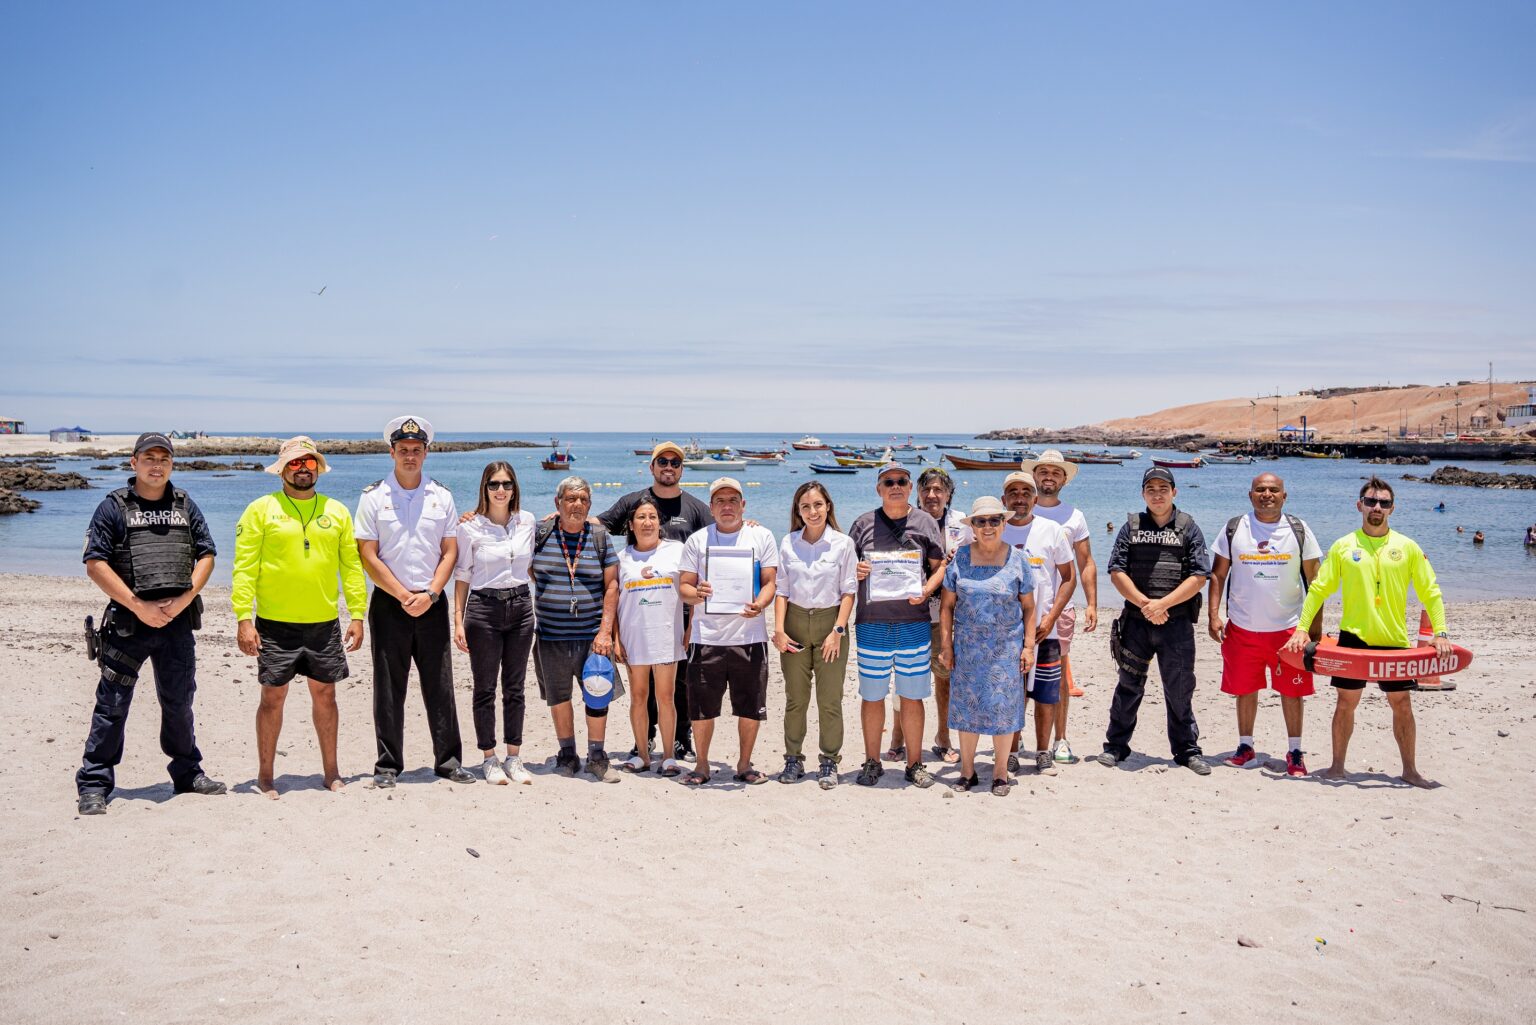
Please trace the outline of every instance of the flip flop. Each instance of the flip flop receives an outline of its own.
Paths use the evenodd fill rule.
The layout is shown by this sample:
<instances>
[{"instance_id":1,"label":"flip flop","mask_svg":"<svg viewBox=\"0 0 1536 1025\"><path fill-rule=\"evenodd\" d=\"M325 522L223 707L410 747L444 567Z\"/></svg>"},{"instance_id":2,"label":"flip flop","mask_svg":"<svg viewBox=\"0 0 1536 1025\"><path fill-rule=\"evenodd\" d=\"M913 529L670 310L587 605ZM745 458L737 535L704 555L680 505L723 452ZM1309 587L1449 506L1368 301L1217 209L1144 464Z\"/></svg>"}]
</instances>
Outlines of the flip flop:
<instances>
[{"instance_id":1,"label":"flip flop","mask_svg":"<svg viewBox=\"0 0 1536 1025\"><path fill-rule=\"evenodd\" d=\"M932 753L941 759L944 763L953 764L959 762L959 754L958 750L952 747L947 747L939 745L934 745L931 749Z\"/></svg>"},{"instance_id":2,"label":"flip flop","mask_svg":"<svg viewBox=\"0 0 1536 1025\"><path fill-rule=\"evenodd\" d=\"M883 753L882 759L886 761L905 761L906 757L905 745L894 746Z\"/></svg>"},{"instance_id":3,"label":"flip flop","mask_svg":"<svg viewBox=\"0 0 1536 1025\"><path fill-rule=\"evenodd\" d=\"M651 771L651 764L647 761L643 761L638 755L630 758L619 764L618 768L622 771L630 773L643 773Z\"/></svg>"},{"instance_id":4,"label":"flip flop","mask_svg":"<svg viewBox=\"0 0 1536 1025\"><path fill-rule=\"evenodd\" d=\"M691 786L701 786L708 783L710 778L709 775L696 770L688 773L684 778L684 784Z\"/></svg>"},{"instance_id":5,"label":"flip flop","mask_svg":"<svg viewBox=\"0 0 1536 1025\"><path fill-rule=\"evenodd\" d=\"M675 759L668 758L664 760L661 768L658 774L663 777L670 778L676 777L681 774L682 770L678 763Z\"/></svg>"},{"instance_id":6,"label":"flip flop","mask_svg":"<svg viewBox=\"0 0 1536 1025\"><path fill-rule=\"evenodd\" d=\"M744 772L739 772L734 775L733 779L737 782L743 783L749 785L756 785L766 783L768 779L767 775L754 768L750 768Z\"/></svg>"}]
</instances>

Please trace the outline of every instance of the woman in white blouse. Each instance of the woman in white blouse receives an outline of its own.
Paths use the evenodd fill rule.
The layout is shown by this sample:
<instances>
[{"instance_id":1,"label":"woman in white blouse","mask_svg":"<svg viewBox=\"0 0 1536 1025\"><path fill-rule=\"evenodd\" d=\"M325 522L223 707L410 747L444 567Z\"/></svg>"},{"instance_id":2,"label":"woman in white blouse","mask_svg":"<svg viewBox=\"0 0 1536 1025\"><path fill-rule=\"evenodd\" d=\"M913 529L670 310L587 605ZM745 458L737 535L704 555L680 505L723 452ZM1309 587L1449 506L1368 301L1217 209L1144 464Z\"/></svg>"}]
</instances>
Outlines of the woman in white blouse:
<instances>
[{"instance_id":1,"label":"woman in white blouse","mask_svg":"<svg viewBox=\"0 0 1536 1025\"><path fill-rule=\"evenodd\" d=\"M778 777L782 783L793 783L805 776L803 746L813 679L818 710L820 761L817 780L822 789L830 789L838 783L837 767L844 734L842 711L843 687L848 656L847 627L857 595L857 556L851 539L838 529L832 497L818 481L809 481L799 486L792 499L789 534L781 541L773 643L780 652L786 690L785 733L785 767Z\"/></svg>"},{"instance_id":2,"label":"woman in white blouse","mask_svg":"<svg viewBox=\"0 0 1536 1025\"><path fill-rule=\"evenodd\" d=\"M455 572L455 644L470 655L474 683L472 708L477 740L484 759L481 771L487 783L533 783L533 777L519 759L525 710L524 690L526 669L534 636L535 622L529 576L536 522L532 514L520 508L520 489L512 466L499 460L484 467L475 514L458 524L458 557ZM502 721L507 758L504 765L497 759L495 710L498 675L502 686Z\"/></svg>"},{"instance_id":3,"label":"woman in white blouse","mask_svg":"<svg viewBox=\"0 0 1536 1025\"><path fill-rule=\"evenodd\" d=\"M613 659L628 666L631 722L637 754L619 766L629 772L645 772L651 768L647 699L651 686L655 686L659 748L666 754L659 775L677 777L682 769L671 755L677 726L674 699L677 665L683 656L683 602L678 588L684 544L661 538L661 514L655 502L646 496L631 510L630 527L631 544L619 553L618 641Z\"/></svg>"}]
</instances>

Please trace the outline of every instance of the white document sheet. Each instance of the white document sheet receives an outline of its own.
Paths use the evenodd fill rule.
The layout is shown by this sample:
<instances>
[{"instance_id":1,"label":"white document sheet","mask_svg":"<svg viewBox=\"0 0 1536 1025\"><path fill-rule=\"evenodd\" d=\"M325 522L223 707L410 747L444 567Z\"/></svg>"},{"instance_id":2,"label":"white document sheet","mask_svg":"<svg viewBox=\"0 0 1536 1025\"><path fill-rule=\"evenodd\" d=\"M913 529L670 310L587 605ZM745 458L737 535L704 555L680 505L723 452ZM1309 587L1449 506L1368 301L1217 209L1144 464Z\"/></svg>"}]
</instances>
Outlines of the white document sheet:
<instances>
[{"instance_id":1,"label":"white document sheet","mask_svg":"<svg viewBox=\"0 0 1536 1025\"><path fill-rule=\"evenodd\" d=\"M753 589L754 551L751 547L709 546L706 552L705 579L713 591L705 602L704 612L711 614L740 614L755 596Z\"/></svg>"},{"instance_id":2,"label":"white document sheet","mask_svg":"<svg viewBox=\"0 0 1536 1025\"><path fill-rule=\"evenodd\" d=\"M916 549L884 552L868 552L868 560L871 564L871 572L868 581L868 593L870 602L887 601L902 601L922 595L926 576L922 552Z\"/></svg>"}]
</instances>

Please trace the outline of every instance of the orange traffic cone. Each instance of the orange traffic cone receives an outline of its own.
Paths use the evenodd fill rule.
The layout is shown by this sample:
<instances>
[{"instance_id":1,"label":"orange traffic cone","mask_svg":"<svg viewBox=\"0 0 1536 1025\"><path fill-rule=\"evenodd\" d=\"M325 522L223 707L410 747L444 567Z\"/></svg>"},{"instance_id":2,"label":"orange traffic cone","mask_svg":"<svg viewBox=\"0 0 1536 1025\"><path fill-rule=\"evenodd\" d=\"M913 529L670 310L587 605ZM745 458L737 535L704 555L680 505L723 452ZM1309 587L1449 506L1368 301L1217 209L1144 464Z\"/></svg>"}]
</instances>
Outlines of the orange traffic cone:
<instances>
[{"instance_id":1,"label":"orange traffic cone","mask_svg":"<svg viewBox=\"0 0 1536 1025\"><path fill-rule=\"evenodd\" d=\"M1433 646L1434 640L1434 633L1432 625L1426 611L1421 609L1421 617L1418 633L1418 646ZM1422 676L1417 682L1419 689L1438 689L1447 690L1454 689L1454 683L1445 686L1442 676Z\"/></svg>"}]
</instances>

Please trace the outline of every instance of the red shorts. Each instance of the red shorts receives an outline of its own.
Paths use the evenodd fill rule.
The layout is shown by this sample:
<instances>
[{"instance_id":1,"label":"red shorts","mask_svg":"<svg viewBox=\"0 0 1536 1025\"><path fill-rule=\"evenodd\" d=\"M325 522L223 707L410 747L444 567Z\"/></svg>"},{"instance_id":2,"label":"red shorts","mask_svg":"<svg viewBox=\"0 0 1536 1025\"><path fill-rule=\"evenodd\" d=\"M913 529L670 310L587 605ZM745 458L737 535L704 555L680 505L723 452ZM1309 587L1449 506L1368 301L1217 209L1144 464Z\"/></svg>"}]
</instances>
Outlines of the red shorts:
<instances>
[{"instance_id":1,"label":"red shorts","mask_svg":"<svg viewBox=\"0 0 1536 1025\"><path fill-rule=\"evenodd\" d=\"M1258 632L1250 631L1228 622L1222 649L1223 668L1221 692L1234 695L1254 694L1265 689L1267 670L1269 685L1283 697L1305 697L1315 693L1312 673L1283 664L1277 656L1293 631Z\"/></svg>"}]
</instances>

